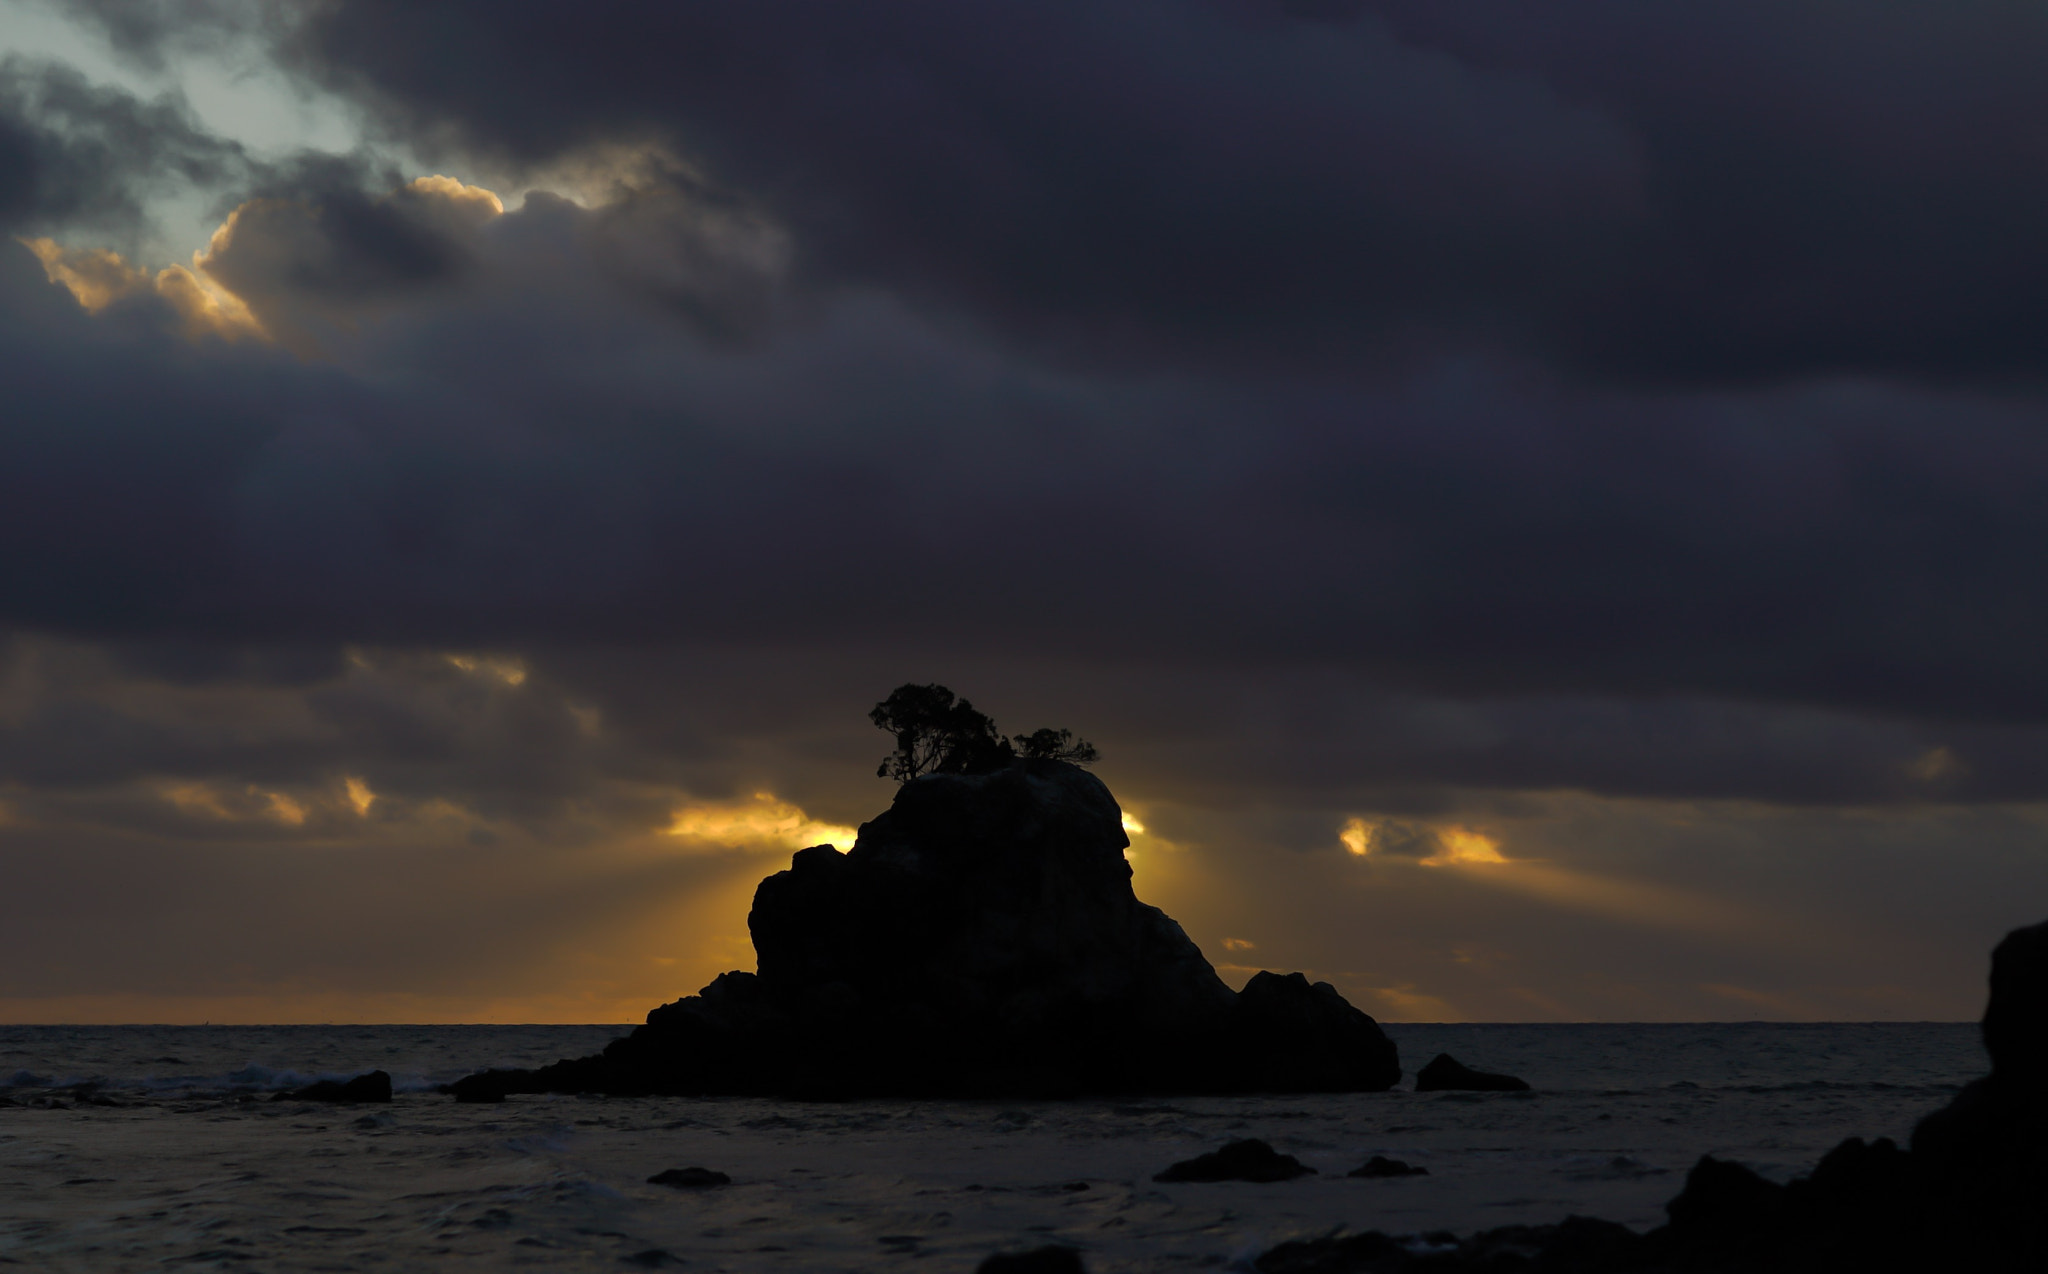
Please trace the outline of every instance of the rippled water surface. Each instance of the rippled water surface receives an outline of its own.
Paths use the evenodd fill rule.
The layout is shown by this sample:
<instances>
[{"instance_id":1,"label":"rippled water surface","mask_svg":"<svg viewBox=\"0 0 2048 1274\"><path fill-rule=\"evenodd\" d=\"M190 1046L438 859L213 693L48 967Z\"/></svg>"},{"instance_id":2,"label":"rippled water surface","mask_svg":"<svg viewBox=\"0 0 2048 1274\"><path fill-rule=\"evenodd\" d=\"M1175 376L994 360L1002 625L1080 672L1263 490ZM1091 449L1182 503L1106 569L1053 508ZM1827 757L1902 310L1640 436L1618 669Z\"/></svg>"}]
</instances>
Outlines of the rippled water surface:
<instances>
[{"instance_id":1,"label":"rippled water surface","mask_svg":"<svg viewBox=\"0 0 2048 1274\"><path fill-rule=\"evenodd\" d=\"M1410 1073L1437 1052L1529 1079L1537 1093L933 1103L523 1097L499 1106L457 1106L432 1086L486 1065L531 1065L596 1050L618 1027L0 1027L0 1205L0 1258L57 1270L634 1269L970 1270L987 1252L1063 1241L1085 1249L1094 1271L1227 1267L1280 1240L1334 1229L1467 1230L1588 1212L1648 1228L1700 1152L1733 1157L1783 1179L1847 1135L1904 1137L1915 1120L1984 1068L1973 1026L1945 1024L1390 1026ZM1317 1176L1282 1184L1154 1184L1151 1175L1172 1162L1245 1135L1262 1137L1320 1170ZM400 1092L391 1106L351 1108L268 1101L277 1089L377 1068L392 1072ZM729 1173L731 1186L685 1193L646 1183L661 1168L702 1165ZM1354 1181L1343 1174L1374 1153L1428 1166L1427 1177Z\"/></svg>"}]
</instances>

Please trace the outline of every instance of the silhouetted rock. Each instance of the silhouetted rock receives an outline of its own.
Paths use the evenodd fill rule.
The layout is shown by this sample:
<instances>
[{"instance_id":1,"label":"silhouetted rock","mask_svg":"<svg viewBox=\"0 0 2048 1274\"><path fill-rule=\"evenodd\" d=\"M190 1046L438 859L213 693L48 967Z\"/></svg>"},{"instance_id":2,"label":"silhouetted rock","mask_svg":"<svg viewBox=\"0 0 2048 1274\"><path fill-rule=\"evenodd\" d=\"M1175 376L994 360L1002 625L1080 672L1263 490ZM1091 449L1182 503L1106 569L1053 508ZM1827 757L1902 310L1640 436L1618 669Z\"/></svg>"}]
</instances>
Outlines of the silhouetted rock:
<instances>
[{"instance_id":1,"label":"silhouetted rock","mask_svg":"<svg viewBox=\"0 0 2048 1274\"><path fill-rule=\"evenodd\" d=\"M1278 1153L1262 1140L1246 1139L1230 1143L1219 1150L1177 1163L1152 1178L1157 1182L1213 1182L1236 1181L1266 1183L1290 1180L1316 1171L1291 1156Z\"/></svg>"},{"instance_id":2,"label":"silhouetted rock","mask_svg":"<svg viewBox=\"0 0 2048 1274\"><path fill-rule=\"evenodd\" d=\"M1254 1267L1263 1274L1502 1274L1524 1271L1539 1274L1618 1274L1624 1271L1666 1267L1645 1265L1646 1240L1623 1225L1594 1218L1572 1216L1555 1225L1501 1227L1462 1239L1446 1233L1396 1237L1378 1231L1281 1244L1258 1257Z\"/></svg>"},{"instance_id":3,"label":"silhouetted rock","mask_svg":"<svg viewBox=\"0 0 2048 1274\"><path fill-rule=\"evenodd\" d=\"M1530 1085L1517 1077L1473 1070L1463 1065L1447 1054L1439 1054L1417 1074L1416 1091L1468 1090L1473 1091L1530 1091Z\"/></svg>"},{"instance_id":4,"label":"silhouetted rock","mask_svg":"<svg viewBox=\"0 0 2048 1274\"><path fill-rule=\"evenodd\" d=\"M1521 1270L1536 1274L1904 1274L1947 1269L1979 1274L2035 1274L2048 1268L2048 1227L2041 1201L2048 1196L2048 924L2012 932L1995 950L1983 1028L1992 1074L1965 1087L1951 1103L1920 1121L1908 1151L1887 1140L1848 1139L1826 1154L1810 1173L1781 1186L1731 1161L1704 1155L1691 1169L1682 1192L1667 1204L1668 1224L1641 1237L1610 1223L1576 1217L1553 1227L1507 1227L1462 1240L1400 1239L1376 1233L1280 1245L1256 1261L1263 1274L1402 1274L1407 1271L1455 1274Z\"/></svg>"},{"instance_id":5,"label":"silhouetted rock","mask_svg":"<svg viewBox=\"0 0 2048 1274\"><path fill-rule=\"evenodd\" d=\"M391 1076L380 1069L343 1081L321 1081L308 1086L274 1095L272 1101L292 1100L337 1103L389 1103L393 1098Z\"/></svg>"},{"instance_id":6,"label":"silhouetted rock","mask_svg":"<svg viewBox=\"0 0 2048 1274\"><path fill-rule=\"evenodd\" d=\"M513 1087L524 1082L523 1078L529 1072L509 1070L493 1069L463 1077L451 1084L441 1086L440 1091L454 1096L458 1102L479 1103L494 1103L503 1102Z\"/></svg>"},{"instance_id":7,"label":"silhouetted rock","mask_svg":"<svg viewBox=\"0 0 2048 1274\"><path fill-rule=\"evenodd\" d=\"M1922 1120L1913 1133L1903 1178L1912 1209L1925 1218L1921 1230L1943 1225L1961 1232L1956 1250L1985 1269L2048 1269L2048 1227L2041 1218L2041 1200L2048 1195L2048 923L2012 931L1993 951L1988 1003L1982 1022L1983 1039L1992 1062L1991 1074L1966 1086L1948 1106ZM1901 1174L1881 1164L1872 1174L1899 1194Z\"/></svg>"},{"instance_id":8,"label":"silhouetted rock","mask_svg":"<svg viewBox=\"0 0 2048 1274\"><path fill-rule=\"evenodd\" d=\"M1063 1246L1049 1245L1021 1253L998 1253L985 1258L977 1268L977 1274L1087 1274L1078 1249Z\"/></svg>"},{"instance_id":9,"label":"silhouetted rock","mask_svg":"<svg viewBox=\"0 0 2048 1274\"><path fill-rule=\"evenodd\" d=\"M1428 1175L1428 1169L1383 1156L1375 1155L1358 1168L1352 1170L1346 1176L1353 1178L1383 1178Z\"/></svg>"},{"instance_id":10,"label":"silhouetted rock","mask_svg":"<svg viewBox=\"0 0 2048 1274\"><path fill-rule=\"evenodd\" d=\"M1688 1248L1733 1249L1770 1235L1785 1222L1787 1187L1767 1180L1738 1163L1703 1155L1689 1172L1682 1192L1665 1205L1671 1234Z\"/></svg>"},{"instance_id":11,"label":"silhouetted rock","mask_svg":"<svg viewBox=\"0 0 2048 1274\"><path fill-rule=\"evenodd\" d=\"M1992 1062L1992 1079L2009 1084L2041 1085L2048 1080L2048 922L2010 932L1993 951L1987 1007L1981 1022L1982 1037Z\"/></svg>"},{"instance_id":12,"label":"silhouetted rock","mask_svg":"<svg viewBox=\"0 0 2048 1274\"><path fill-rule=\"evenodd\" d=\"M1643 1237L1626 1226L1599 1218L1571 1215L1554 1227L1543 1227L1548 1231L1537 1250L1536 1265L1550 1274L1600 1274L1604 1271L1630 1269L1638 1264L1645 1246Z\"/></svg>"},{"instance_id":13,"label":"silhouetted rock","mask_svg":"<svg viewBox=\"0 0 2048 1274\"><path fill-rule=\"evenodd\" d=\"M731 1184L731 1178L725 1173L698 1167L685 1167L665 1170L649 1177L647 1182L682 1189L698 1189Z\"/></svg>"},{"instance_id":14,"label":"silhouetted rock","mask_svg":"<svg viewBox=\"0 0 2048 1274\"><path fill-rule=\"evenodd\" d=\"M1391 1087L1400 1077L1397 1054L1373 1018L1347 1003L1329 982L1310 984L1302 973L1277 974L1263 971L1254 975L1239 994L1233 1010L1238 1038L1244 1042L1247 1087L1269 1092L1375 1091Z\"/></svg>"},{"instance_id":15,"label":"silhouetted rock","mask_svg":"<svg viewBox=\"0 0 2048 1274\"><path fill-rule=\"evenodd\" d=\"M1719 1268L1884 1271L1952 1268L1986 1274L2048 1269L2048 1235L2039 1201L2048 1195L2048 923L2012 932L1994 949L1982 1035L1992 1063L1991 1074L1966 1086L1948 1105L1921 1120L1906 1151L1887 1140L1848 1139L1826 1155L1810 1174L1781 1188L1709 1157L1695 1167L1682 1194L1669 1205L1671 1225L1651 1236L1659 1248L1699 1261L1720 1258Z\"/></svg>"},{"instance_id":16,"label":"silhouetted rock","mask_svg":"<svg viewBox=\"0 0 2048 1274\"><path fill-rule=\"evenodd\" d=\"M653 1010L644 1026L595 1055L528 1072L488 1071L449 1086L460 1100L496 1100L512 1092L716 1093L838 1098L862 1096L1060 1096L1091 1092L1353 1091L1389 1089L1401 1075L1395 1047L1374 1022L1327 985L1263 972L1234 994L1174 921L1134 897L1119 806L1099 778L1063 761L1025 760L986 773L925 775L901 786L890 809L863 826L851 852L811 847L758 887L749 918L759 973L726 973L696 995Z\"/></svg>"},{"instance_id":17,"label":"silhouetted rock","mask_svg":"<svg viewBox=\"0 0 2048 1274\"><path fill-rule=\"evenodd\" d=\"M1351 1274L1355 1271L1399 1270L1411 1260L1409 1246L1381 1231L1368 1231L1361 1234L1282 1243L1259 1256L1254 1265L1263 1274Z\"/></svg>"}]
</instances>

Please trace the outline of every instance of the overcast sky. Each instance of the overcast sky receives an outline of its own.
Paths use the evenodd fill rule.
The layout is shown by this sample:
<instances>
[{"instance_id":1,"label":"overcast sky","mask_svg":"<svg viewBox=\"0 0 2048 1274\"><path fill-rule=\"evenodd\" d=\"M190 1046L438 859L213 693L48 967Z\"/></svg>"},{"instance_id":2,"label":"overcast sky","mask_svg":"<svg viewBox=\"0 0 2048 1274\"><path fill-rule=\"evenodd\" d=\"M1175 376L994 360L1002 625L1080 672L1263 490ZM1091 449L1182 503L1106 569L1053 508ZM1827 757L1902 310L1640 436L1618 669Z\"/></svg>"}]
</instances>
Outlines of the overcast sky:
<instances>
[{"instance_id":1,"label":"overcast sky","mask_svg":"<svg viewBox=\"0 0 2048 1274\"><path fill-rule=\"evenodd\" d=\"M753 884L803 844L849 840L892 796L866 709L902 681L944 681L1012 731L1064 725L1093 740L1133 827L1135 878L1230 978L1301 968L1391 1021L1973 1018L1990 943L2048 909L2048 9L1997 2L1750 0L1693 6L1494 0L584 0L285 0L0 0L0 1021L624 1021L751 960L744 915Z\"/></svg>"}]
</instances>

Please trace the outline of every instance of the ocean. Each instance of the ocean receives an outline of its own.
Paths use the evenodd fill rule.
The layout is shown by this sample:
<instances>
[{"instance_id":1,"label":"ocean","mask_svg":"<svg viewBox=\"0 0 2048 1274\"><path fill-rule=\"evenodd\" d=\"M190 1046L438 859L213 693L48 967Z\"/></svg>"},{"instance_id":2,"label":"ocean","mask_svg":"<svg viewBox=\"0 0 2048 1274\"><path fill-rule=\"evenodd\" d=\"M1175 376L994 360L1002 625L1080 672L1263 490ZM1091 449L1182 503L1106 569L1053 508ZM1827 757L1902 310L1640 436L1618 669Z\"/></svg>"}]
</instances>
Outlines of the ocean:
<instances>
[{"instance_id":1,"label":"ocean","mask_svg":"<svg viewBox=\"0 0 2048 1274\"><path fill-rule=\"evenodd\" d=\"M1068 1243L1103 1272L1233 1269L1279 1241L1351 1230L1460 1232L1587 1213L1649 1229L1700 1153L1733 1158L1779 1180L1798 1174L1847 1135L1898 1137L1986 1067L1974 1024L1388 1025L1409 1075L1441 1050L1476 1068L1521 1075L1536 1092L1013 1101L803 1103L750 1099L518 1097L500 1106L457 1105L432 1087L485 1065L531 1065L596 1051L619 1026L0 1027L0 1159L0 1262L55 1271L635 1270L971 1271L989 1252ZM1157 1184L1150 1178L1169 1164L1243 1137L1261 1137L1320 1174L1278 1184ZM267 1100L280 1089L382 1068L399 1090L389 1106L331 1107ZM682 1191L646 1183L659 1170L694 1165L729 1174L730 1185ZM1344 1173L1376 1153L1428 1168L1429 1176L1350 1180Z\"/></svg>"}]
</instances>

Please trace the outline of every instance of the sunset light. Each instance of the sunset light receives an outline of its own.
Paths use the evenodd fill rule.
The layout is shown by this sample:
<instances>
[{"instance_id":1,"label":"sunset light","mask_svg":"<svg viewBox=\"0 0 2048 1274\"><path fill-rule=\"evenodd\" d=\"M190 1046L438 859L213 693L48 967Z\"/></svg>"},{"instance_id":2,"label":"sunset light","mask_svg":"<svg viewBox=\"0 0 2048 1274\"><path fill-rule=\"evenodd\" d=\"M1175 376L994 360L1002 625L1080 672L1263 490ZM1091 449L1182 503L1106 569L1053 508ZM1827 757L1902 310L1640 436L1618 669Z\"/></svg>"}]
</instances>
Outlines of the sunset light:
<instances>
[{"instance_id":1,"label":"sunset light","mask_svg":"<svg viewBox=\"0 0 2048 1274\"><path fill-rule=\"evenodd\" d=\"M789 850L830 843L844 851L852 848L857 832L853 828L814 821L800 808L759 791L752 801L687 805L676 810L666 835L685 840L726 846L770 850Z\"/></svg>"},{"instance_id":2,"label":"sunset light","mask_svg":"<svg viewBox=\"0 0 2048 1274\"><path fill-rule=\"evenodd\" d=\"M1546 1274L2048 1268L2048 1231L2005 1206L2048 1193L2019 1096L2048 1090L2029 971L2048 966L2048 558L2048 7L1980 1L1509 4L1499 0L826 0L560 5L497 0L0 0L0 1052L0 1261L40 1270L533 1268L1014 1274L1196 1269Z\"/></svg>"}]
</instances>

